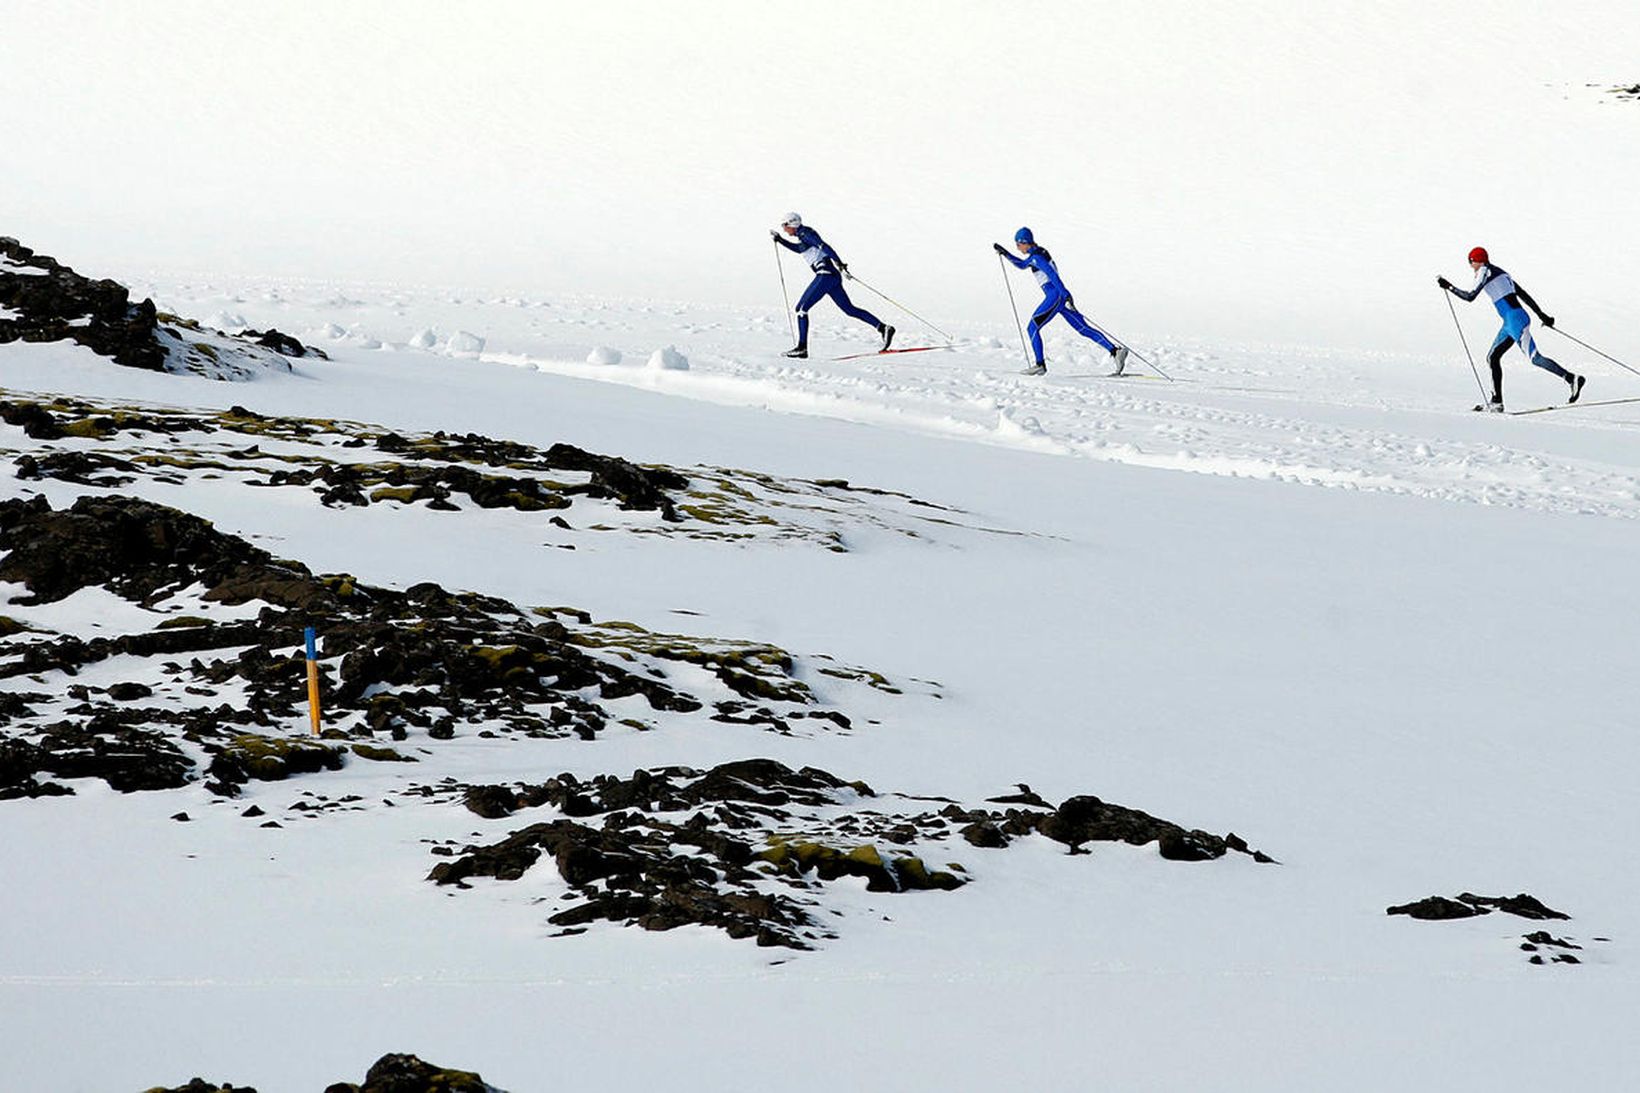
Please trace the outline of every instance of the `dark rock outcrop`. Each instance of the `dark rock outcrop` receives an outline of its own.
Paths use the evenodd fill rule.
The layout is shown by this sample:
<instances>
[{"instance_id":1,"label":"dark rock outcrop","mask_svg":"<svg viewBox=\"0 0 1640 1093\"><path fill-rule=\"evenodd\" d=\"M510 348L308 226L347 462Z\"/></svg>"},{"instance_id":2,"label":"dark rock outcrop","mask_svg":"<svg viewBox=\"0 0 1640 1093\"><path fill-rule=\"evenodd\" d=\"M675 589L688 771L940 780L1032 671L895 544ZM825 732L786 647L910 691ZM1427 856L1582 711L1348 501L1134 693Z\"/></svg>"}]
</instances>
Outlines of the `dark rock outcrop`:
<instances>
[{"instance_id":1,"label":"dark rock outcrop","mask_svg":"<svg viewBox=\"0 0 1640 1093\"><path fill-rule=\"evenodd\" d=\"M324 1093L507 1093L484 1082L480 1074L437 1066L410 1054L389 1054L381 1057L368 1070L362 1085L349 1082L337 1082L325 1087ZM219 1085L196 1077L183 1086L150 1088L146 1093L257 1093L255 1088L227 1083Z\"/></svg>"},{"instance_id":2,"label":"dark rock outcrop","mask_svg":"<svg viewBox=\"0 0 1640 1093\"><path fill-rule=\"evenodd\" d=\"M1042 819L1039 830L1043 835L1069 846L1074 852L1090 841L1118 841L1137 846L1156 841L1162 858L1181 861L1204 861L1222 857L1229 848L1225 839L1200 830L1187 831L1178 825L1126 807L1108 804L1093 796L1077 796L1066 800L1054 813Z\"/></svg>"},{"instance_id":3,"label":"dark rock outcrop","mask_svg":"<svg viewBox=\"0 0 1640 1093\"><path fill-rule=\"evenodd\" d=\"M10 237L0 237L0 306L17 313L17 318L0 318L0 344L20 340L38 342L70 339L124 366L159 371L165 368L165 354L157 337L159 317L151 299L132 305L128 289L111 280L89 280L50 257L39 255Z\"/></svg>"},{"instance_id":4,"label":"dark rock outcrop","mask_svg":"<svg viewBox=\"0 0 1640 1093\"><path fill-rule=\"evenodd\" d=\"M252 340L257 344L275 351L284 356L294 358L313 357L328 360L328 355L316 347L305 346L296 338L272 328L266 331L246 330L239 336Z\"/></svg>"},{"instance_id":5,"label":"dark rock outcrop","mask_svg":"<svg viewBox=\"0 0 1640 1093\"><path fill-rule=\"evenodd\" d=\"M123 788L162 788L187 779L192 764L171 760L154 769L152 741L130 734L165 727L187 734L207 752L211 789L231 795L249 780L337 768L345 749L325 746L246 755L242 740L275 741L276 737L246 729L293 724L306 707L299 647L304 626L315 625L324 636L326 713L356 736L386 735L400 741L419 729L433 740L454 738L458 724L481 726L483 732L593 739L613 722L603 703L636 698L658 713L694 713L705 703L668 683L654 663L677 660L710 668L732 691L762 694L760 714L775 731L791 732L787 718L808 716L816 698L798 679L790 655L772 647L706 642L621 627L583 638L572 627L591 626L576 612L525 613L508 602L422 583L400 591L366 585L345 574L317 576L299 563L282 561L190 514L129 496L84 496L66 510L53 510L44 498L0 502L0 580L24 585L23 603L53 603L86 588L100 587L157 610L185 588L211 602L265 604L255 618L218 623L199 618L158 616L154 630L113 636L31 635L0 654L0 679L79 670L118 657L195 656L181 671L201 695L232 685L246 697L238 707L180 712L148 683L130 683L83 695L74 713L98 720L96 764L80 764L61 777L103 776ZM696 789L728 798L753 791L724 773L725 784ZM146 757L143 771L121 772L109 757L124 753ZM1 725L34 708L21 701L0 703ZM403 754L350 749L361 758L408 760ZM626 652L601 657L597 649L639 647L649 664ZM819 709L816 713L847 726L841 714ZM10 791L35 792L19 777Z\"/></svg>"},{"instance_id":6,"label":"dark rock outcrop","mask_svg":"<svg viewBox=\"0 0 1640 1093\"><path fill-rule=\"evenodd\" d=\"M537 807L555 808L561 817L538 822L487 845L434 849L442 858L427 879L464 888L475 876L514 882L544 858L552 862L579 902L551 916L549 922L572 929L598 920L662 930L685 924L707 925L764 944L804 950L825 934L801 894L846 877L862 878L868 891L887 893L956 889L966 883L961 865L934 868L904 846L918 841L937 843L959 835L973 846L1002 849L1016 838L1056 829L1061 840L1157 841L1172 860L1204 860L1232 849L1251 854L1240 838L1213 836L1080 796L1051 811L967 809L953 802L936 813L896 814L871 787L810 767L794 770L772 759L745 759L703 771L677 766L636 771L628 778L605 775L584 779L566 773L539 784L462 787L463 801L474 814L497 820ZM769 890L771 881L794 893Z\"/></svg>"},{"instance_id":7,"label":"dark rock outcrop","mask_svg":"<svg viewBox=\"0 0 1640 1093\"><path fill-rule=\"evenodd\" d=\"M1465 892L1454 898L1432 896L1415 902L1388 907L1385 912L1390 915L1405 915L1416 919L1435 921L1459 919L1489 914L1494 910L1533 920L1568 920L1571 916L1548 907L1531 895L1523 893L1510 897L1487 897Z\"/></svg>"},{"instance_id":8,"label":"dark rock outcrop","mask_svg":"<svg viewBox=\"0 0 1640 1093\"><path fill-rule=\"evenodd\" d=\"M271 556L239 539L218 533L209 522L174 509L133 498L83 496L68 510L52 510L43 498L0 502L0 548L10 551L0 562L0 580L26 584L32 596L19 602L34 604L55 602L91 585L105 587L128 599L145 602L198 581L214 589L251 572L264 576L274 568ZM294 569L282 569L281 575L295 580L306 574Z\"/></svg>"}]
</instances>

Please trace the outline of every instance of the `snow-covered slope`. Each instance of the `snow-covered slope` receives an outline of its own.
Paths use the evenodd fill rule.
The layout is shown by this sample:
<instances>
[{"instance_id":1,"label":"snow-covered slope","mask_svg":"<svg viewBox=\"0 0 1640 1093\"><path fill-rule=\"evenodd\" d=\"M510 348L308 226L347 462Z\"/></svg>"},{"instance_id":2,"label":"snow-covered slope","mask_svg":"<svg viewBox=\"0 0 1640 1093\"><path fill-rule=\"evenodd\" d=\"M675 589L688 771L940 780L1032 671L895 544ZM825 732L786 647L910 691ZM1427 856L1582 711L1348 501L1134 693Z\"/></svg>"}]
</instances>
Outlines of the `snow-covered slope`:
<instances>
[{"instance_id":1,"label":"snow-covered slope","mask_svg":"<svg viewBox=\"0 0 1640 1093\"><path fill-rule=\"evenodd\" d=\"M1620 1025L1636 996L1623 954L1640 925L1618 833L1630 830L1628 621L1640 607L1628 571L1636 498L1633 404L1506 419L1469 414L1454 366L1378 353L1137 342L1174 380L1108 380L1068 342L1049 340L1056 368L1044 381L1017 376L1015 351L975 330L951 351L847 362L782 360L778 314L602 301L223 282L140 286L166 309L208 317L224 309L318 342L335 357L245 385L143 373L57 347L0 347L8 393L66 391L111 403L189 406L487 435L544 447L559 441L744 482L818 534L646 534L647 517L552 515L386 501L338 511L303 489L246 490L243 441L224 434L209 478L141 479L116 491L184 508L283 557L400 589L426 579L527 605L570 604L648 629L779 645L853 729L794 733L646 712L652 731L454 749L423 740L417 765L359 763L306 781L249 784L234 804L198 788L123 797L79 780L77 796L0 805L8 869L40 879L13 897L4 993L9 1029L51 1050L26 1054L25 1078L82 1089L197 1072L301 1090L401 1049L478 1070L505 1089L540 1088L543 1069L627 1085L657 1080L685 1054L697 1088L777 1074L787 1088L1103 1083L1131 1088L1376 1088L1383 1080L1602 1085L1635 1062ZM406 809L414 785L521 783L680 764L698 769L757 755L971 808L1024 782L1052 803L1087 793L1213 832L1234 831L1282 863L1167 863L1149 849L1101 843L1083 857L1038 834L997 850L920 837L908 849L972 878L960 891L879 895L844 879L824 887L830 934L814 953L778 955L697 927L657 934L608 928L566 938L545 921L569 890L538 870L451 896L426 880L429 846L489 845L553 808L484 820L439 794ZM1386 906L1464 893L1535 896L1573 920L1535 923L1500 913L1444 923L1385 916ZM90 1009L116 1029L174 1028L70 1059L59 1023ZM67 600L63 611L7 606L20 622L121 632L153 622ZM913 689L898 697L813 674L828 662L861 666ZM887 491L807 498L745 473ZM6 480L8 496L107 493L59 480ZM233 1033L248 1022L314 1045L300 1057ZM267 436L249 453L300 468L301 443ZM131 457L144 441L67 441L71 449ZM815 346L856 348L858 332L819 321ZM1551 380L1512 372L1518 397L1555 398ZM812 1065L790 1064L792 1036L828 1045ZM481 355L444 349L459 329L484 332ZM1582 949L1520 951L1541 929ZM285 826L267 831L239 814L252 803ZM1599 374L1590 393L1627 391L1620 375ZM647 367L670 344L688 370ZM42 447L8 428L8 457ZM1579 965L1527 963L1564 950ZM920 1042L912 1065L890 1041Z\"/></svg>"},{"instance_id":2,"label":"snow-covered slope","mask_svg":"<svg viewBox=\"0 0 1640 1093\"><path fill-rule=\"evenodd\" d=\"M153 298L184 354L241 328L285 331L332 354L220 379L122 368L70 343L0 345L0 537L75 505L167 534L64 540L82 573L183 535L221 561L147 573L233 583L245 596L104 574L61 600L0 584L0 733L0 789L75 793L0 800L0 1088L102 1091L207 1077L280 1093L318 1089L393 1050L480 1072L498 1088L1129 1089L1623 1088L1640 1068L1628 1017L1640 1006L1633 717L1640 378L1548 331L1543 348L1590 380L1579 407L1511 418L1469 413L1477 388L1433 280L1482 242L1577 336L1636 366L1634 169L1636 7L1613 0L1196 5L770 4L446 5L227 7L59 3L7 19L0 87L9 102L1 230ZM1052 249L1082 308L1170 376L1104 377L1105 357L1054 323L1046 378L1028 379L991 243L1027 222ZM766 228L797 207L864 278L850 290L931 352L850 360L875 340L822 303L808 361L794 361ZM674 930L655 893L591 880L561 824L593 818L685 891L696 917ZM307 734L297 650L303 610L322 616L330 757L289 781L249 773ZM1078 840L1090 795L1175 823L1187 849L1233 833L1262 853L1173 861L1181 842ZM678 474L675 521L602 488L559 444ZM443 640L420 685L387 685L343 664L373 626L383 648ZM84 772L108 757L83 732L152 747L165 788L124 794ZM801 771L798 804L715 798L679 767L752 786L750 758ZM1434 922L1385 913L1393 905L1457 914L1524 892L1570 920L1492 912ZM1565 387L1510 357L1510 408L1557 406ZM1488 344L1496 317L1481 303L1456 311L1470 348ZM509 671L550 653L591 673L556 677ZM735 916L772 906L802 949ZM62 576L37 548L28 575Z\"/></svg>"}]
</instances>

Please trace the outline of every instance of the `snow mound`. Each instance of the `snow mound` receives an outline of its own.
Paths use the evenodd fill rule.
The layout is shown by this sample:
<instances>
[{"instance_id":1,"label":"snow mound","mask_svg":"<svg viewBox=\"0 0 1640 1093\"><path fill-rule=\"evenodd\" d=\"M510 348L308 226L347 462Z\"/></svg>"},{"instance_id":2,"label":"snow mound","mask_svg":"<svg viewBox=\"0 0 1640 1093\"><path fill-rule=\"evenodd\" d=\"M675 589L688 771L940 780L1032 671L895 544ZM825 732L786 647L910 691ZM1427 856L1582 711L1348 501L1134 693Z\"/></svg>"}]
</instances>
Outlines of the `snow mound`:
<instances>
[{"instance_id":1,"label":"snow mound","mask_svg":"<svg viewBox=\"0 0 1640 1093\"><path fill-rule=\"evenodd\" d=\"M604 366L621 364L623 357L619 350L606 346L597 346L589 353L585 362L589 364Z\"/></svg>"},{"instance_id":2,"label":"snow mound","mask_svg":"<svg viewBox=\"0 0 1640 1093\"><path fill-rule=\"evenodd\" d=\"M449 337L446 343L446 351L453 355L476 355L483 352L485 345L485 339L478 335L465 331L457 331Z\"/></svg>"},{"instance_id":3,"label":"snow mound","mask_svg":"<svg viewBox=\"0 0 1640 1093\"><path fill-rule=\"evenodd\" d=\"M423 328L410 339L408 344L412 347L422 349L432 349L438 344L438 336L432 328Z\"/></svg>"},{"instance_id":4,"label":"snow mound","mask_svg":"<svg viewBox=\"0 0 1640 1093\"><path fill-rule=\"evenodd\" d=\"M676 350L674 346L669 345L654 352L647 361L647 368L657 370L685 371L689 369L689 362L687 358Z\"/></svg>"}]
</instances>

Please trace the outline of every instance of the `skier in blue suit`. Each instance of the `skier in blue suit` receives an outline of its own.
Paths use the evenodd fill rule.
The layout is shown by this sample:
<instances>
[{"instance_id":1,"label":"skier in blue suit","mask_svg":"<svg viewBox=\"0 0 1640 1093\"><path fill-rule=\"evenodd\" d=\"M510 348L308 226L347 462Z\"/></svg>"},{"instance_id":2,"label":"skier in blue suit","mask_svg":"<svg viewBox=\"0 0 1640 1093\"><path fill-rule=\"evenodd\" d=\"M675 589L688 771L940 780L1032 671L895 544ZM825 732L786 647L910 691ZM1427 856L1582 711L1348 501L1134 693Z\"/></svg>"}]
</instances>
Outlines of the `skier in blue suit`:
<instances>
[{"instance_id":1,"label":"skier in blue suit","mask_svg":"<svg viewBox=\"0 0 1640 1093\"><path fill-rule=\"evenodd\" d=\"M801 296L796 308L798 344L783 354L787 357L806 359L810 309L824 297L830 297L846 315L872 325L882 339L879 351L886 351L893 340L895 328L879 320L876 316L852 303L843 286L844 278L852 279L846 264L812 227L804 225L799 213L788 213L781 223L781 230L796 242L783 238L781 232L771 231L772 238L780 245L799 254L810 266L816 276Z\"/></svg>"},{"instance_id":2,"label":"skier in blue suit","mask_svg":"<svg viewBox=\"0 0 1640 1093\"><path fill-rule=\"evenodd\" d=\"M1000 244L993 244L995 251L1018 268L1030 270L1043 290L1044 298L1031 317L1029 335L1035 358L1034 364L1023 370L1026 375L1042 375L1047 371L1040 331L1043 326L1056 315L1062 315L1074 330L1106 349L1111 355L1114 368L1112 375L1122 375L1129 352L1127 348L1117 346L1075 309L1073 298L1062 281L1049 252L1035 243L1031 229L1022 226L1015 234L1015 245L1025 257L1016 259Z\"/></svg>"},{"instance_id":3,"label":"skier in blue suit","mask_svg":"<svg viewBox=\"0 0 1640 1093\"><path fill-rule=\"evenodd\" d=\"M1530 317L1522 306L1523 302L1536 312L1545 327L1553 328L1555 319L1545 314L1533 298L1502 268L1492 264L1485 247L1474 247L1469 254L1469 262L1478 279L1471 290L1458 289L1443 276L1437 278L1438 286L1465 301L1473 301L1484 290L1504 322L1489 351L1488 358L1493 385L1493 393L1486 409L1492 412L1503 412L1502 381L1502 357L1511 344L1518 344L1531 363L1565 380L1571 389L1569 404L1579 399L1586 377L1571 373L1539 351L1530 332Z\"/></svg>"}]
</instances>

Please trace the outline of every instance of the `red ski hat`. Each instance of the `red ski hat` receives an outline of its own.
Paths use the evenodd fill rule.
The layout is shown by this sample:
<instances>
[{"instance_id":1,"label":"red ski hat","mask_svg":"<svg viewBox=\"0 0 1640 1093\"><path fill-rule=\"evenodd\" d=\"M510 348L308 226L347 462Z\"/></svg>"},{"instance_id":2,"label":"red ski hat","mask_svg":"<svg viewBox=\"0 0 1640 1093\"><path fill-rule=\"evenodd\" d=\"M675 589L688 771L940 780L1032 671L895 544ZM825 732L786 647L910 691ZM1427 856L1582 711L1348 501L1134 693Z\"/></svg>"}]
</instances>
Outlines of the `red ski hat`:
<instances>
[{"instance_id":1,"label":"red ski hat","mask_svg":"<svg viewBox=\"0 0 1640 1093\"><path fill-rule=\"evenodd\" d=\"M1485 264L1489 263L1489 256L1487 250L1483 247L1478 246L1469 251L1468 260L1471 262L1479 262Z\"/></svg>"}]
</instances>

